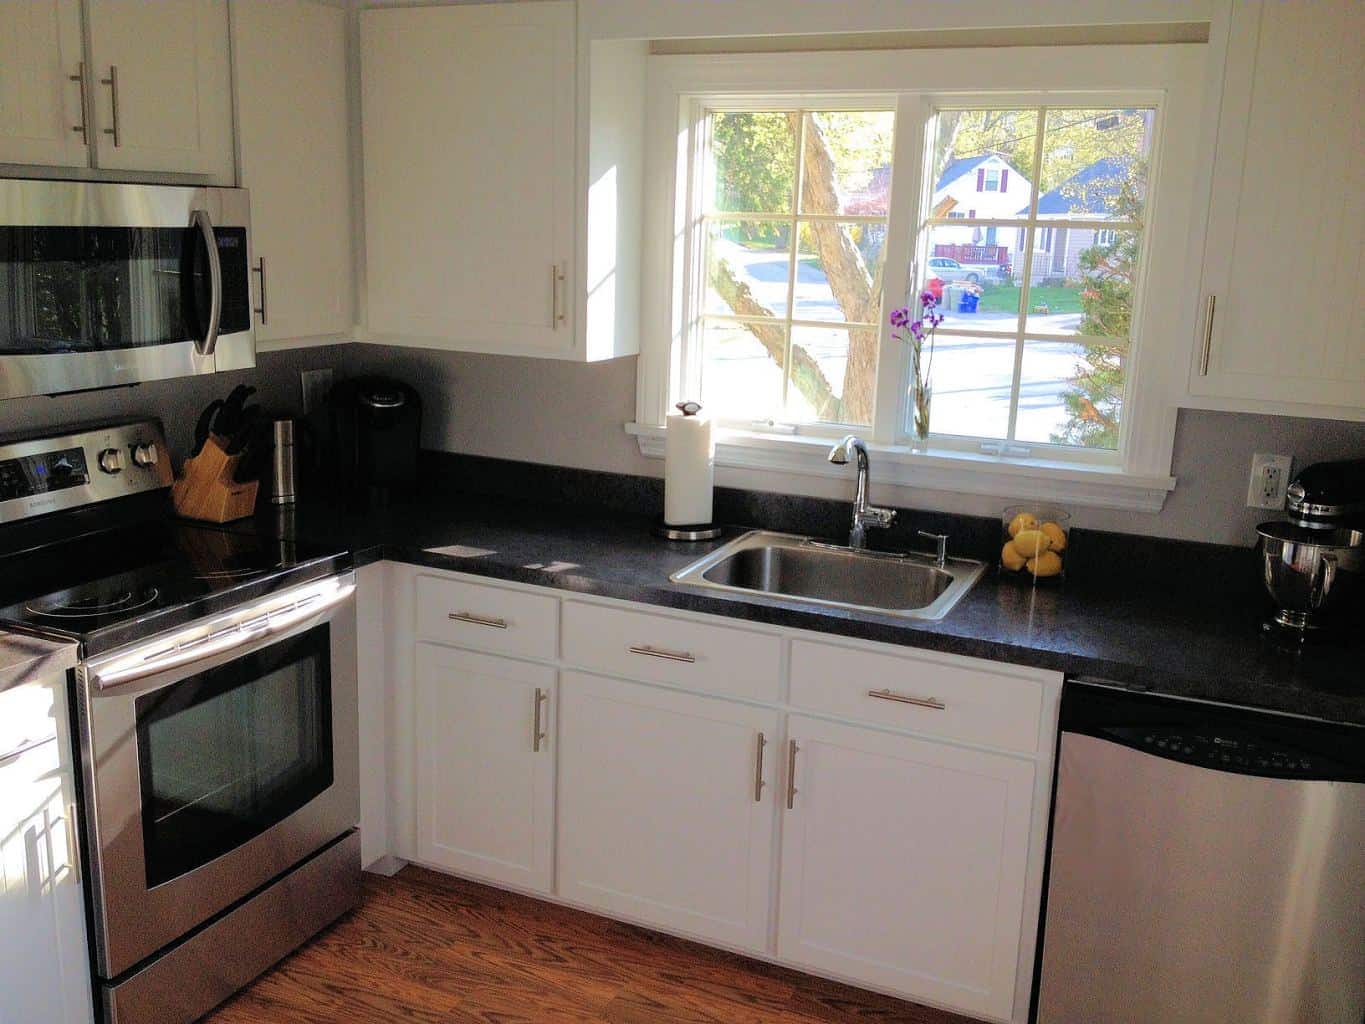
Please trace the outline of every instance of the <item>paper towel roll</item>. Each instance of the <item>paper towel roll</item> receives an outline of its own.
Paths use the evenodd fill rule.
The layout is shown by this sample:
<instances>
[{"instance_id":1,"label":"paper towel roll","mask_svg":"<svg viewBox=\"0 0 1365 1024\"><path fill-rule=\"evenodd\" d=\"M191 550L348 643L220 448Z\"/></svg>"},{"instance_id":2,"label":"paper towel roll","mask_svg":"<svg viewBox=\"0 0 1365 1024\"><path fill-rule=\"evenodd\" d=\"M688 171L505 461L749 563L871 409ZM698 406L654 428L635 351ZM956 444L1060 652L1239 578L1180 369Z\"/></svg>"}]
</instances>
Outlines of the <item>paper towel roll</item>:
<instances>
[{"instance_id":1,"label":"paper towel roll","mask_svg":"<svg viewBox=\"0 0 1365 1024\"><path fill-rule=\"evenodd\" d=\"M665 523L672 526L708 524L713 520L713 497L714 444L710 418L700 412L697 403L679 403L679 412L668 414L666 421L665 462ZM691 414L683 413L684 408L698 411Z\"/></svg>"}]
</instances>

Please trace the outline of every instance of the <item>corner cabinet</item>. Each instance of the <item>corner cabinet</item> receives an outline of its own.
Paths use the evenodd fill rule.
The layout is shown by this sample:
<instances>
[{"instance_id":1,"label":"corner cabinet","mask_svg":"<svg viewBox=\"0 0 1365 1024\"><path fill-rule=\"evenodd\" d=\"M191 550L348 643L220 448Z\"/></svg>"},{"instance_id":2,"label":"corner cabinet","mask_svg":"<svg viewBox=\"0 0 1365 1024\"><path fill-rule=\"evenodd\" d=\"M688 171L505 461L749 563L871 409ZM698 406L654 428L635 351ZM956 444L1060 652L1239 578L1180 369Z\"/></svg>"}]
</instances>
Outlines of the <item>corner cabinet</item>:
<instances>
[{"instance_id":1,"label":"corner cabinet","mask_svg":"<svg viewBox=\"0 0 1365 1024\"><path fill-rule=\"evenodd\" d=\"M1233 4L1228 18L1227 53L1204 256L1203 302L1190 377L1191 406L1365 420L1365 266L1359 244L1365 229L1365 179L1360 164L1365 88L1365 5L1353 0L1325 0L1310 6L1265 2Z\"/></svg>"},{"instance_id":2,"label":"corner cabinet","mask_svg":"<svg viewBox=\"0 0 1365 1024\"><path fill-rule=\"evenodd\" d=\"M360 34L366 313L359 340L392 345L589 361L638 352L638 244L644 44L585 44L581 60L573 1L553 1L371 9L360 12Z\"/></svg>"},{"instance_id":3,"label":"corner cabinet","mask_svg":"<svg viewBox=\"0 0 1365 1024\"><path fill-rule=\"evenodd\" d=\"M333 342L348 336L353 324L351 160L347 96L346 10L310 0L236 0L233 11L242 185L250 190L253 234L253 303L258 349Z\"/></svg>"}]
</instances>

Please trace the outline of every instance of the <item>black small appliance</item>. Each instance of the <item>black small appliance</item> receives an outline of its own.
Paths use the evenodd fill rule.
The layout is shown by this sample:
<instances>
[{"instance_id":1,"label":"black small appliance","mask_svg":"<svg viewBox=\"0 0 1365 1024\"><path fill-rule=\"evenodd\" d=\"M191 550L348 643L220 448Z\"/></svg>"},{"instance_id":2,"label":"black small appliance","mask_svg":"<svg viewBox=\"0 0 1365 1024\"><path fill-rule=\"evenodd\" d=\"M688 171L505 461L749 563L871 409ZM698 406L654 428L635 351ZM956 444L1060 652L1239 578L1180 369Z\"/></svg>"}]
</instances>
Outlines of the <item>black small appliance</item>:
<instances>
[{"instance_id":1,"label":"black small appliance","mask_svg":"<svg viewBox=\"0 0 1365 1024\"><path fill-rule=\"evenodd\" d=\"M1286 512L1291 522L1307 528L1334 529L1365 524L1365 459L1314 463L1303 469L1287 489Z\"/></svg>"},{"instance_id":2,"label":"black small appliance","mask_svg":"<svg viewBox=\"0 0 1365 1024\"><path fill-rule=\"evenodd\" d=\"M373 504L384 504L394 495L411 492L417 484L417 464L421 433L422 403L416 391L406 383L380 376L362 376L342 381L333 387L327 399L329 437L336 484L345 495Z\"/></svg>"}]
</instances>

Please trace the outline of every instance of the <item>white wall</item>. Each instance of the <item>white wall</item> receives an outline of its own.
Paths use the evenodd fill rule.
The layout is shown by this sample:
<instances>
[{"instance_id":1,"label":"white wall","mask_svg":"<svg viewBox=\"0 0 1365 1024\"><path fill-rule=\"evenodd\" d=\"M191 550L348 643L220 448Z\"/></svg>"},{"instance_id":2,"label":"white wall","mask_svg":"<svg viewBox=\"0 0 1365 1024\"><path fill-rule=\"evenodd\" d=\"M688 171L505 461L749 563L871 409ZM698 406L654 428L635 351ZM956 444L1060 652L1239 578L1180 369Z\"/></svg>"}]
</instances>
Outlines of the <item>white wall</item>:
<instances>
[{"instance_id":1,"label":"white wall","mask_svg":"<svg viewBox=\"0 0 1365 1024\"><path fill-rule=\"evenodd\" d=\"M662 475L662 461L644 457L623 427L635 414L636 358L584 365L542 360L358 346L337 350L347 372L380 372L406 379L423 394L426 447L524 461L651 476ZM1257 452L1291 453L1297 466L1326 459L1365 456L1365 424L1266 416L1182 410L1178 421L1173 472L1180 482L1159 515L1075 508L1076 525L1199 541L1251 545L1255 526L1274 514L1244 507L1251 453ZM717 472L718 483L743 488L851 499L852 480L848 472L831 466L828 477L793 476L723 468ZM877 486L875 459L872 482L878 503L993 516L1008 500L915 489Z\"/></svg>"}]
</instances>

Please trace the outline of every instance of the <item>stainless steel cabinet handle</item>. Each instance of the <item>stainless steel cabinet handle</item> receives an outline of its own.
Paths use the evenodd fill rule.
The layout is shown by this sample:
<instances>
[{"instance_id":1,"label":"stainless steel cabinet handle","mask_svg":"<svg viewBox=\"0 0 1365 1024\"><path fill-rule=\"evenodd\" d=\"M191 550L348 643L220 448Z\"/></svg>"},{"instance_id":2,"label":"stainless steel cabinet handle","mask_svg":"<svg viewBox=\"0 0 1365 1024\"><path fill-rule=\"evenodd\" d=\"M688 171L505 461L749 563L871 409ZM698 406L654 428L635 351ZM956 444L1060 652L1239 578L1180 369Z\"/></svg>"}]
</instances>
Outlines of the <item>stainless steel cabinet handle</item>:
<instances>
[{"instance_id":1,"label":"stainless steel cabinet handle","mask_svg":"<svg viewBox=\"0 0 1365 1024\"><path fill-rule=\"evenodd\" d=\"M89 146L89 137L88 130L90 121L89 114L89 104L86 84L85 63L81 61L78 65L78 73L67 77L78 84L79 94L81 123L71 129L81 135L83 144Z\"/></svg>"},{"instance_id":2,"label":"stainless steel cabinet handle","mask_svg":"<svg viewBox=\"0 0 1365 1024\"><path fill-rule=\"evenodd\" d=\"M562 293L566 274L563 264L552 264L552 328L556 330L566 321L566 315L563 308Z\"/></svg>"},{"instance_id":3,"label":"stainless steel cabinet handle","mask_svg":"<svg viewBox=\"0 0 1365 1024\"><path fill-rule=\"evenodd\" d=\"M764 766L764 755L766 744L766 738L763 732L758 732L755 759L755 779L753 797L755 802L761 802L763 789L765 785L763 776Z\"/></svg>"},{"instance_id":4,"label":"stainless steel cabinet handle","mask_svg":"<svg viewBox=\"0 0 1365 1024\"><path fill-rule=\"evenodd\" d=\"M533 739L533 753L540 752L542 742L546 739L547 734L542 730L542 708L549 696L540 688L536 688L534 692Z\"/></svg>"},{"instance_id":5,"label":"stainless steel cabinet handle","mask_svg":"<svg viewBox=\"0 0 1365 1024\"><path fill-rule=\"evenodd\" d=\"M100 79L101 84L108 85L111 90L111 115L112 127L104 129L104 133L112 136L114 145L117 149L121 144L118 79L117 66L111 64L109 77Z\"/></svg>"},{"instance_id":6,"label":"stainless steel cabinet handle","mask_svg":"<svg viewBox=\"0 0 1365 1024\"><path fill-rule=\"evenodd\" d=\"M793 738L789 743L787 773L788 782L786 806L789 810L794 808L794 799L797 792L795 772L796 768L796 757L800 748Z\"/></svg>"},{"instance_id":7,"label":"stainless steel cabinet handle","mask_svg":"<svg viewBox=\"0 0 1365 1024\"><path fill-rule=\"evenodd\" d=\"M467 612L453 612L448 614L448 619L498 629L508 629L508 622L502 618L486 617Z\"/></svg>"},{"instance_id":8,"label":"stainless steel cabinet handle","mask_svg":"<svg viewBox=\"0 0 1365 1024\"><path fill-rule=\"evenodd\" d=\"M869 690L867 695L872 698L887 700L935 710L944 710L947 705L933 697L921 697L896 693L887 688L879 690Z\"/></svg>"},{"instance_id":9,"label":"stainless steel cabinet handle","mask_svg":"<svg viewBox=\"0 0 1365 1024\"><path fill-rule=\"evenodd\" d=\"M695 663L696 657L688 652L676 652L645 645L632 645L627 648L630 653L668 660L686 663Z\"/></svg>"},{"instance_id":10,"label":"stainless steel cabinet handle","mask_svg":"<svg viewBox=\"0 0 1365 1024\"><path fill-rule=\"evenodd\" d=\"M24 742L6 753L0 755L0 767L16 760L24 755L45 745L56 741L57 737L53 735L42 739Z\"/></svg>"},{"instance_id":11,"label":"stainless steel cabinet handle","mask_svg":"<svg viewBox=\"0 0 1365 1024\"><path fill-rule=\"evenodd\" d=\"M262 325L268 324L267 313L267 295L266 270L263 255L258 260L254 272L259 274L260 284L259 289L260 305L253 310L260 316L260 321Z\"/></svg>"},{"instance_id":12,"label":"stainless steel cabinet handle","mask_svg":"<svg viewBox=\"0 0 1365 1024\"><path fill-rule=\"evenodd\" d=\"M1205 324L1200 369L1200 376L1207 376L1210 364L1216 304L1216 295L1211 293L1207 298L1205 320Z\"/></svg>"},{"instance_id":13,"label":"stainless steel cabinet handle","mask_svg":"<svg viewBox=\"0 0 1365 1024\"><path fill-rule=\"evenodd\" d=\"M212 356L215 350L220 328L223 298L221 262L212 222L207 210L195 209L192 215L192 226L197 227L206 246L210 281L210 303L209 320L203 341L197 347L201 356Z\"/></svg>"}]
</instances>

